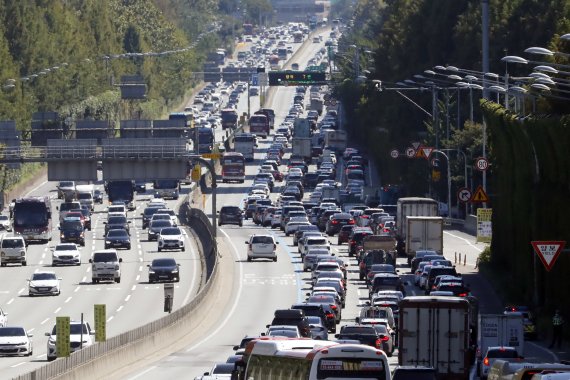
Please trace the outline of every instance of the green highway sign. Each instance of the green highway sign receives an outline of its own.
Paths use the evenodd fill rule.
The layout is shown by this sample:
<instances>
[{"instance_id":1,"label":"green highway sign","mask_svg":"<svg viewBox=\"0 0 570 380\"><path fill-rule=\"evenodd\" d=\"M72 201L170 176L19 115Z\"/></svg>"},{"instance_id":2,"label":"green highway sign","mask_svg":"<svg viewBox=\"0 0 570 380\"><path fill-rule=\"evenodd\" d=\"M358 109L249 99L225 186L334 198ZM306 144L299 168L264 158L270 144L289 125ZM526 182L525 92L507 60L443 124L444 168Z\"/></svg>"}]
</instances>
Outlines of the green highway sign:
<instances>
[{"instance_id":1,"label":"green highway sign","mask_svg":"<svg viewBox=\"0 0 570 380\"><path fill-rule=\"evenodd\" d=\"M313 66L308 66L306 67L306 71L317 72L323 71L321 67L322 66L311 65Z\"/></svg>"},{"instance_id":2,"label":"green highway sign","mask_svg":"<svg viewBox=\"0 0 570 380\"><path fill-rule=\"evenodd\" d=\"M306 85L323 84L327 84L326 75L324 72L310 71L272 71L268 73L269 77L269 86L287 86Z\"/></svg>"}]
</instances>

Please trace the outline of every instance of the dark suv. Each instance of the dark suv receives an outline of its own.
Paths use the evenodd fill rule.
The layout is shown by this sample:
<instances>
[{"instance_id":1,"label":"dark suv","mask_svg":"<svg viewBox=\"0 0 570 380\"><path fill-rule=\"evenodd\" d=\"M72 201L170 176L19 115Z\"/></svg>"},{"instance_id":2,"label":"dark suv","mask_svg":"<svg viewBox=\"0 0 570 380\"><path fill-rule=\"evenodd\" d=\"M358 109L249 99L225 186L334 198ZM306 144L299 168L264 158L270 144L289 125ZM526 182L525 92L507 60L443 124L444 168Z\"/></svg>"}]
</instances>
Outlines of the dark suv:
<instances>
[{"instance_id":1,"label":"dark suv","mask_svg":"<svg viewBox=\"0 0 570 380\"><path fill-rule=\"evenodd\" d=\"M219 213L218 225L221 226L224 224L236 224L241 227L243 224L243 214L241 210L238 206L223 206Z\"/></svg>"},{"instance_id":2,"label":"dark suv","mask_svg":"<svg viewBox=\"0 0 570 380\"><path fill-rule=\"evenodd\" d=\"M374 235L371 229L367 227L363 227L361 228L353 228L353 229L349 237L349 256L354 256L357 252L357 247L361 245L363 240L365 236Z\"/></svg>"},{"instance_id":3,"label":"dark suv","mask_svg":"<svg viewBox=\"0 0 570 380\"><path fill-rule=\"evenodd\" d=\"M68 220L64 219L60 225L60 239L62 243L73 242L78 244L85 247L85 240L84 229L83 225L80 220Z\"/></svg>"},{"instance_id":4,"label":"dark suv","mask_svg":"<svg viewBox=\"0 0 570 380\"><path fill-rule=\"evenodd\" d=\"M322 304L314 303L301 303L292 305L290 309L303 310L306 316L316 316L321 318L323 324L328 330L332 332L336 332L336 324L335 315L336 314L332 313L328 316Z\"/></svg>"},{"instance_id":5,"label":"dark suv","mask_svg":"<svg viewBox=\"0 0 570 380\"><path fill-rule=\"evenodd\" d=\"M311 335L310 326L307 318L305 314L304 310L292 309L281 309L275 311L273 320L270 325L267 325L268 329L272 325L288 325L297 326L302 337L310 337Z\"/></svg>"}]
</instances>

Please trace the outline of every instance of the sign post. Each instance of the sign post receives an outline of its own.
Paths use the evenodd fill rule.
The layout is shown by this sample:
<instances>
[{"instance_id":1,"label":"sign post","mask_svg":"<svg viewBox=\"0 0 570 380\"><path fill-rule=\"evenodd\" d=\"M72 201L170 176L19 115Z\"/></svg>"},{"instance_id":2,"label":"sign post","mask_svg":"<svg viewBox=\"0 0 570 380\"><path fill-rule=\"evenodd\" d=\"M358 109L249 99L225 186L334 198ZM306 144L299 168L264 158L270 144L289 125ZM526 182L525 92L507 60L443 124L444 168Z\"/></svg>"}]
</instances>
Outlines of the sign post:
<instances>
[{"instance_id":1,"label":"sign post","mask_svg":"<svg viewBox=\"0 0 570 380\"><path fill-rule=\"evenodd\" d=\"M166 312L171 313L173 305L174 288L174 284L172 283L165 283L164 286L164 312Z\"/></svg>"},{"instance_id":2,"label":"sign post","mask_svg":"<svg viewBox=\"0 0 570 380\"><path fill-rule=\"evenodd\" d=\"M69 357L70 353L70 317L66 316L57 316L56 319L56 349L57 357Z\"/></svg>"},{"instance_id":3,"label":"sign post","mask_svg":"<svg viewBox=\"0 0 570 380\"><path fill-rule=\"evenodd\" d=\"M94 313L95 335L95 342L102 342L106 341L106 304L94 304Z\"/></svg>"},{"instance_id":4,"label":"sign post","mask_svg":"<svg viewBox=\"0 0 570 380\"><path fill-rule=\"evenodd\" d=\"M554 265L558 257L565 246L566 241L532 241L531 243L536 253L544 265L546 270L550 271Z\"/></svg>"},{"instance_id":5,"label":"sign post","mask_svg":"<svg viewBox=\"0 0 570 380\"><path fill-rule=\"evenodd\" d=\"M477 242L491 242L492 238L492 209L488 208L478 208L477 211Z\"/></svg>"}]
</instances>

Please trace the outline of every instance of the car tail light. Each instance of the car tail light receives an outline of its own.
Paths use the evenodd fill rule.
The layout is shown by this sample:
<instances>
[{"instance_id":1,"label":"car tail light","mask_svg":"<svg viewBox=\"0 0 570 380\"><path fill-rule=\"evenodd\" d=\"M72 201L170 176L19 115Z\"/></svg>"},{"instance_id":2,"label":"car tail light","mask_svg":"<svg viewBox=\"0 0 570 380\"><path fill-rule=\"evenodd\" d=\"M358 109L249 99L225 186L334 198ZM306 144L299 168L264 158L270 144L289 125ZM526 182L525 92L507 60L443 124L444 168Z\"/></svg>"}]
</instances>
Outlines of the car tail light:
<instances>
[{"instance_id":1,"label":"car tail light","mask_svg":"<svg viewBox=\"0 0 570 380\"><path fill-rule=\"evenodd\" d=\"M364 219L369 219L370 218L369 215L361 215L360 217Z\"/></svg>"},{"instance_id":2,"label":"car tail light","mask_svg":"<svg viewBox=\"0 0 570 380\"><path fill-rule=\"evenodd\" d=\"M383 342L387 342L389 339L389 337L387 336L382 336L381 339Z\"/></svg>"},{"instance_id":3,"label":"car tail light","mask_svg":"<svg viewBox=\"0 0 570 380\"><path fill-rule=\"evenodd\" d=\"M352 225L353 224L356 222L352 219L348 221L348 224Z\"/></svg>"},{"instance_id":4,"label":"car tail light","mask_svg":"<svg viewBox=\"0 0 570 380\"><path fill-rule=\"evenodd\" d=\"M331 304L331 309L336 310L339 308L337 306L333 304L332 306Z\"/></svg>"},{"instance_id":5,"label":"car tail light","mask_svg":"<svg viewBox=\"0 0 570 380\"><path fill-rule=\"evenodd\" d=\"M337 224L340 222L337 220L332 220L331 223L333 224Z\"/></svg>"},{"instance_id":6,"label":"car tail light","mask_svg":"<svg viewBox=\"0 0 570 380\"><path fill-rule=\"evenodd\" d=\"M458 296L461 297L467 297L467 293L459 293Z\"/></svg>"},{"instance_id":7,"label":"car tail light","mask_svg":"<svg viewBox=\"0 0 570 380\"><path fill-rule=\"evenodd\" d=\"M483 365L488 366L489 366L489 361L488 357L485 357L483 361Z\"/></svg>"},{"instance_id":8,"label":"car tail light","mask_svg":"<svg viewBox=\"0 0 570 380\"><path fill-rule=\"evenodd\" d=\"M375 346L378 350L379 349L382 347L382 338L381 340L380 338L376 340L375 342Z\"/></svg>"},{"instance_id":9,"label":"car tail light","mask_svg":"<svg viewBox=\"0 0 570 380\"><path fill-rule=\"evenodd\" d=\"M334 314L332 313L327 313L326 316L327 319L332 319L334 318Z\"/></svg>"}]
</instances>

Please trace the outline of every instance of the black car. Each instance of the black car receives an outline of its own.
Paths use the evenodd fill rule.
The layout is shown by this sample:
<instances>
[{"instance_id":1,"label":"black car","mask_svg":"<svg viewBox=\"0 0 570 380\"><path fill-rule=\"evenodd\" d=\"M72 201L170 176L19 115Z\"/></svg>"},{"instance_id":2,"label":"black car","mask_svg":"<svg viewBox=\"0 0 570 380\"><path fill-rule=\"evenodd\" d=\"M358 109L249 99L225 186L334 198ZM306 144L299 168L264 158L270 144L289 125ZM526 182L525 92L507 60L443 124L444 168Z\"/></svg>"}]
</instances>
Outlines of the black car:
<instances>
[{"instance_id":1,"label":"black car","mask_svg":"<svg viewBox=\"0 0 570 380\"><path fill-rule=\"evenodd\" d=\"M64 219L59 227L60 231L60 239L62 243L76 243L82 246L85 246L85 242L84 227L80 220L68 220Z\"/></svg>"},{"instance_id":2,"label":"black car","mask_svg":"<svg viewBox=\"0 0 570 380\"><path fill-rule=\"evenodd\" d=\"M218 217L218 226L221 226L225 224L236 224L241 227L243 224L243 214L241 210L238 206L223 206Z\"/></svg>"},{"instance_id":3,"label":"black car","mask_svg":"<svg viewBox=\"0 0 570 380\"><path fill-rule=\"evenodd\" d=\"M304 310L294 309L279 309L274 311L274 318L271 325L288 325L297 326L302 337L310 337L310 326L307 318L305 314ZM269 328L270 324L265 327Z\"/></svg>"},{"instance_id":4,"label":"black car","mask_svg":"<svg viewBox=\"0 0 570 380\"><path fill-rule=\"evenodd\" d=\"M136 192L139 193L145 193L146 191L146 182L144 181L135 181L134 187Z\"/></svg>"},{"instance_id":5,"label":"black car","mask_svg":"<svg viewBox=\"0 0 570 380\"><path fill-rule=\"evenodd\" d=\"M100 190L96 189L95 191L94 189L94 193L93 197L94 203L101 204L103 203L103 194Z\"/></svg>"},{"instance_id":6,"label":"black car","mask_svg":"<svg viewBox=\"0 0 570 380\"><path fill-rule=\"evenodd\" d=\"M332 236L340 231L342 226L349 225L354 225L355 223L354 219L351 214L347 213L336 213L331 215L325 226L326 233L330 236Z\"/></svg>"},{"instance_id":7,"label":"black car","mask_svg":"<svg viewBox=\"0 0 570 380\"><path fill-rule=\"evenodd\" d=\"M114 248L125 248L129 250L131 247L130 236L125 229L110 229L107 233L105 237L105 249Z\"/></svg>"},{"instance_id":8,"label":"black car","mask_svg":"<svg viewBox=\"0 0 570 380\"><path fill-rule=\"evenodd\" d=\"M315 316L320 317L323 323L327 328L330 332L336 332L336 321L334 313L326 313L323 305L318 303L308 303L304 302L306 303L301 303L292 305L291 309L303 310L306 316Z\"/></svg>"},{"instance_id":9,"label":"black car","mask_svg":"<svg viewBox=\"0 0 570 380\"><path fill-rule=\"evenodd\" d=\"M104 222L105 226L105 236L112 229L122 229L129 233L129 223L130 223L125 216L110 216L106 222Z\"/></svg>"},{"instance_id":10,"label":"black car","mask_svg":"<svg viewBox=\"0 0 570 380\"><path fill-rule=\"evenodd\" d=\"M171 220L152 220L148 228L148 240L150 241L157 240L161 230L166 227L173 227L174 225Z\"/></svg>"},{"instance_id":11,"label":"black car","mask_svg":"<svg viewBox=\"0 0 570 380\"><path fill-rule=\"evenodd\" d=\"M163 206L158 206L156 207L149 207L145 208L142 214L142 227L143 229L147 228L149 223L152 218L153 215L158 211L164 208Z\"/></svg>"},{"instance_id":12,"label":"black car","mask_svg":"<svg viewBox=\"0 0 570 380\"><path fill-rule=\"evenodd\" d=\"M147 265L149 269L149 283L160 281L170 281L179 282L180 278L179 271L180 264L179 264L172 258L159 258L153 260L150 265Z\"/></svg>"}]
</instances>

